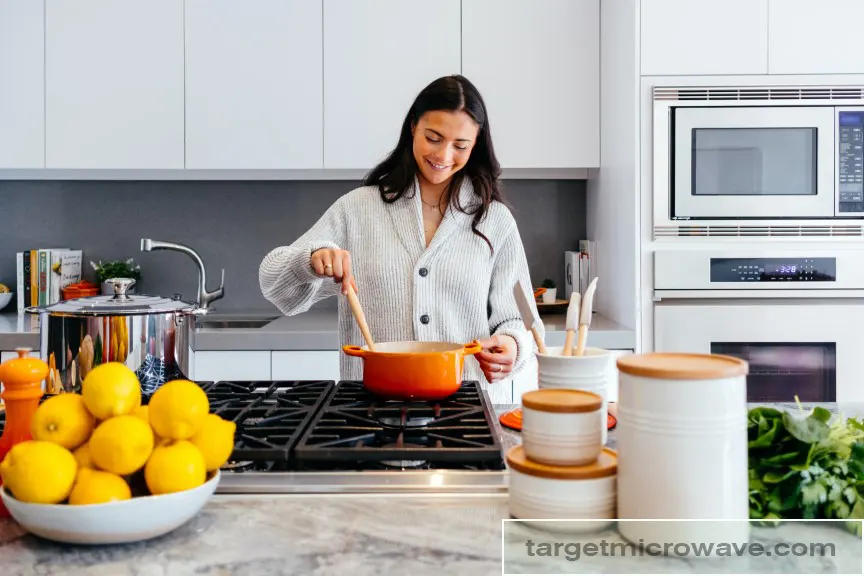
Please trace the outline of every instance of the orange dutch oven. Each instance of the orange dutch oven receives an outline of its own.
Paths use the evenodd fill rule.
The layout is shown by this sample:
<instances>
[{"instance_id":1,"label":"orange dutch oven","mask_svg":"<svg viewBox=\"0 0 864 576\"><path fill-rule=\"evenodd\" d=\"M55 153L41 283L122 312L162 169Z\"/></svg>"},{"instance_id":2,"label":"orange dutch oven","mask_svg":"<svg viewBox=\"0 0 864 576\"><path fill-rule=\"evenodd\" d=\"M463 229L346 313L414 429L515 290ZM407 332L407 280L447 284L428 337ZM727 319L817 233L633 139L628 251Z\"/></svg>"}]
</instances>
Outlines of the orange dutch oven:
<instances>
[{"instance_id":1,"label":"orange dutch oven","mask_svg":"<svg viewBox=\"0 0 864 576\"><path fill-rule=\"evenodd\" d=\"M483 349L477 341L463 345L459 343L406 341L396 342L374 343L374 352L365 347L350 345L342 347L346 355L363 359L363 386L372 393L387 399L400 400L439 400L454 394L461 386L465 356L476 354Z\"/></svg>"}]
</instances>

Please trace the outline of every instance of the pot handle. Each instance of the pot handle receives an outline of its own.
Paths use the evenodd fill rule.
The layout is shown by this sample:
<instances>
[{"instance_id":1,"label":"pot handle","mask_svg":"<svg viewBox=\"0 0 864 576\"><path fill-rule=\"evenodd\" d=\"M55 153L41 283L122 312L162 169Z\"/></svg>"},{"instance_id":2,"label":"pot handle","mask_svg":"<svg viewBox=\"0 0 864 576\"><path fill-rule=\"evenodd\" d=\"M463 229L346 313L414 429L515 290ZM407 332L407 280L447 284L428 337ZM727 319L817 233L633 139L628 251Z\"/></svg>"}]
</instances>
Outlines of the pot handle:
<instances>
[{"instance_id":1,"label":"pot handle","mask_svg":"<svg viewBox=\"0 0 864 576\"><path fill-rule=\"evenodd\" d=\"M349 356L356 357L364 357L367 351L363 349L359 346L353 345L347 345L343 347L343 352Z\"/></svg>"},{"instance_id":2,"label":"pot handle","mask_svg":"<svg viewBox=\"0 0 864 576\"><path fill-rule=\"evenodd\" d=\"M482 351L482 346L476 340L464 345L463 350L463 354L467 356L476 354Z\"/></svg>"}]
</instances>

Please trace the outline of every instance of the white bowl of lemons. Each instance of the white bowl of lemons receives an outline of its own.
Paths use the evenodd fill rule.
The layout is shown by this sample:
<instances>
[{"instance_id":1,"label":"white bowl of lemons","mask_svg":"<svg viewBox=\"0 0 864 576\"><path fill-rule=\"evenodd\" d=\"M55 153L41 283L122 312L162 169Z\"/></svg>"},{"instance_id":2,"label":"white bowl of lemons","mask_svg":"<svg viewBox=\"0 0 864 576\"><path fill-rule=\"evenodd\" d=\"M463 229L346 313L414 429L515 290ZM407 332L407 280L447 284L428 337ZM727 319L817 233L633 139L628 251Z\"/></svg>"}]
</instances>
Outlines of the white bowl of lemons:
<instances>
[{"instance_id":1,"label":"white bowl of lemons","mask_svg":"<svg viewBox=\"0 0 864 576\"><path fill-rule=\"evenodd\" d=\"M221 476L219 470L233 452L235 424L209 412L208 398L198 385L185 379L168 382L155 392L147 406L141 406L140 385L134 373L123 364L113 362L97 366L84 378L81 394L65 393L49 398L38 407L31 424L33 440L16 444L0 464L0 497L13 518L30 533L54 541L77 544L115 544L147 540L173 531L197 515L215 492Z\"/></svg>"}]
</instances>

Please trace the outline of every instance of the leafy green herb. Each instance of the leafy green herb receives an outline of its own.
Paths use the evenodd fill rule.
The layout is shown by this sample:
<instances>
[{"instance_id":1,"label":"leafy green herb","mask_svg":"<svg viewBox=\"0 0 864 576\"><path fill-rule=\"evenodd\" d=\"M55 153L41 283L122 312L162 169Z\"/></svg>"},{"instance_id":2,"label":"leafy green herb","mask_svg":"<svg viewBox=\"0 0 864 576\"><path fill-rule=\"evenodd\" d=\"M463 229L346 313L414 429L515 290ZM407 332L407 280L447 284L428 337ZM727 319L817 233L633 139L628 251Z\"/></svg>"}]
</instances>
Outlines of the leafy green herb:
<instances>
[{"instance_id":1,"label":"leafy green herb","mask_svg":"<svg viewBox=\"0 0 864 576\"><path fill-rule=\"evenodd\" d=\"M89 265L94 269L97 280L101 283L108 279L115 278L130 278L139 281L141 276L140 265L135 264L133 258L125 260L113 260L102 263L101 259L98 264L91 261Z\"/></svg>"},{"instance_id":2,"label":"leafy green herb","mask_svg":"<svg viewBox=\"0 0 864 576\"><path fill-rule=\"evenodd\" d=\"M853 418L837 417L832 423L832 413L824 408L818 407L809 412L789 413L769 407L756 407L748 412L749 490L750 518L771 526L784 519L846 519L846 528L852 533L862 537L862 521L864 517L864 422Z\"/></svg>"}]
</instances>

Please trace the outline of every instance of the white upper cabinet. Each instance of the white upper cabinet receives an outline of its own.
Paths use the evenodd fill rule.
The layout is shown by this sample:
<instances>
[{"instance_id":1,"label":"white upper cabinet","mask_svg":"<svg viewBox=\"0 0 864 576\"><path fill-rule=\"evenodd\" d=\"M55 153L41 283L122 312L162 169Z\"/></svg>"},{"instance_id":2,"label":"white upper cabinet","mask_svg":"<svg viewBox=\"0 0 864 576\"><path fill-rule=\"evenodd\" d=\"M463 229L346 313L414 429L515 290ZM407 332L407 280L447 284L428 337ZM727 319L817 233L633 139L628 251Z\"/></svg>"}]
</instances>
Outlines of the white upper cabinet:
<instances>
[{"instance_id":1,"label":"white upper cabinet","mask_svg":"<svg viewBox=\"0 0 864 576\"><path fill-rule=\"evenodd\" d=\"M186 0L186 169L323 169L322 0L287 1L283 0L257 0L251 3L232 0Z\"/></svg>"},{"instance_id":2,"label":"white upper cabinet","mask_svg":"<svg viewBox=\"0 0 864 576\"><path fill-rule=\"evenodd\" d=\"M460 72L460 0L439 0L432 2L397 0L324 0L324 166L328 169L371 169L393 149L397 143L403 121L416 95L435 78Z\"/></svg>"},{"instance_id":3,"label":"white upper cabinet","mask_svg":"<svg viewBox=\"0 0 864 576\"><path fill-rule=\"evenodd\" d=\"M829 74L864 73L864 58L862 54L860 36L858 31L864 18L864 0L769 0L769 73L774 74Z\"/></svg>"},{"instance_id":4,"label":"white upper cabinet","mask_svg":"<svg viewBox=\"0 0 864 576\"><path fill-rule=\"evenodd\" d=\"M768 74L768 0L641 0L641 75L656 75Z\"/></svg>"},{"instance_id":5,"label":"white upper cabinet","mask_svg":"<svg viewBox=\"0 0 864 576\"><path fill-rule=\"evenodd\" d=\"M17 168L25 169L44 168L44 4L33 0L3 0L0 4L0 169Z\"/></svg>"},{"instance_id":6,"label":"white upper cabinet","mask_svg":"<svg viewBox=\"0 0 864 576\"><path fill-rule=\"evenodd\" d=\"M495 151L502 168L579 168L599 166L599 62L599 0L462 0L462 72L480 91L487 106Z\"/></svg>"},{"instance_id":7,"label":"white upper cabinet","mask_svg":"<svg viewBox=\"0 0 864 576\"><path fill-rule=\"evenodd\" d=\"M180 169L184 168L183 0L46 0L46 155L48 168L130 169Z\"/></svg>"}]
</instances>

